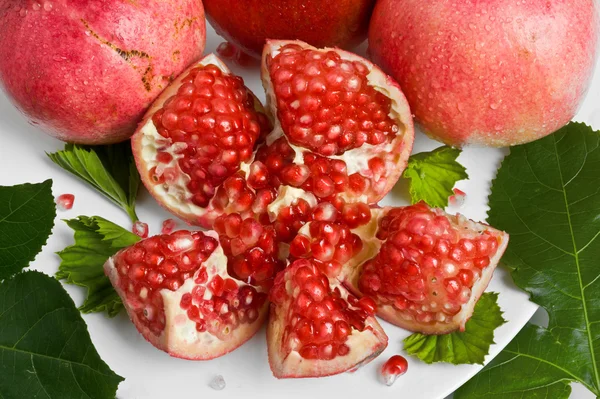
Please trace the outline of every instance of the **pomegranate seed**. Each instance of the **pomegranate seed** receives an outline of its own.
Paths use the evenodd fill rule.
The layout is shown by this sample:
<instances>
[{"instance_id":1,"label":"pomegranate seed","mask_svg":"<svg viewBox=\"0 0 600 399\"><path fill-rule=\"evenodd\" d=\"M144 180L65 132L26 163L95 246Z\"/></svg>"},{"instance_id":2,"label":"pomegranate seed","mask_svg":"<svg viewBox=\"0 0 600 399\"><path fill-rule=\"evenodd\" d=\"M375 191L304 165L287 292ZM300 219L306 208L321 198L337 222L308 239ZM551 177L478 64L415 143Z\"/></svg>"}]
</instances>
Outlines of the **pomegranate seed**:
<instances>
[{"instance_id":1,"label":"pomegranate seed","mask_svg":"<svg viewBox=\"0 0 600 399\"><path fill-rule=\"evenodd\" d=\"M62 194L57 197L55 201L57 206L59 210L64 211L72 209L74 203L75 197L73 194Z\"/></svg>"},{"instance_id":2,"label":"pomegranate seed","mask_svg":"<svg viewBox=\"0 0 600 399\"><path fill-rule=\"evenodd\" d=\"M137 221L133 224L132 231L133 233L142 238L147 238L148 236L148 225L145 223L138 221Z\"/></svg>"},{"instance_id":3,"label":"pomegranate seed","mask_svg":"<svg viewBox=\"0 0 600 399\"><path fill-rule=\"evenodd\" d=\"M454 194L449 197L449 203L452 207L460 208L465 205L464 204L466 200L466 193L465 193L461 190L457 188L454 188L453 191Z\"/></svg>"},{"instance_id":4,"label":"pomegranate seed","mask_svg":"<svg viewBox=\"0 0 600 399\"><path fill-rule=\"evenodd\" d=\"M165 219L167 220L163 221L162 227L161 234L169 234L175 229L176 225L176 224L175 220L171 219Z\"/></svg>"},{"instance_id":5,"label":"pomegranate seed","mask_svg":"<svg viewBox=\"0 0 600 399\"><path fill-rule=\"evenodd\" d=\"M384 363L381 369L381 375L385 384L389 386L393 385L399 376L405 374L408 368L408 364L407 360L403 357L399 355L394 355Z\"/></svg>"}]
</instances>

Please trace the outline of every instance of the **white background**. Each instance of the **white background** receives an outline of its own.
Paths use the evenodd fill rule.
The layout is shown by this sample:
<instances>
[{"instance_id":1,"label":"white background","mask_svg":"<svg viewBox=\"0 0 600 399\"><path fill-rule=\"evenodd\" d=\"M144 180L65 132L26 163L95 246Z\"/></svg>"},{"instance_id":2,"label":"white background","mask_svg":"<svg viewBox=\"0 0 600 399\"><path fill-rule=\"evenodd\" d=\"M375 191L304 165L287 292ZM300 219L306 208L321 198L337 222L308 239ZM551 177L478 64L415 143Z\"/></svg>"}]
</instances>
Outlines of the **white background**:
<instances>
[{"instance_id":1,"label":"white background","mask_svg":"<svg viewBox=\"0 0 600 399\"><path fill-rule=\"evenodd\" d=\"M479 366L425 365L414 359L410 359L409 371L389 389L377 380L377 368L391 355L402 352L401 340L409 334L382 321L390 339L388 348L382 356L352 375L348 374L326 378L305 380L275 380L268 369L264 331L260 331L250 342L229 355L207 362L192 362L172 358L150 346L137 332L124 314L109 320L103 315L84 315L94 343L101 356L115 372L126 378L118 392L119 399L161 398L178 396L228 398L246 397L267 398L299 398L329 396L366 397L371 396L433 399L444 398L479 370ZM60 170L45 157L44 152L51 152L63 148L61 143L41 133L11 106L4 94L0 92L0 168L0 185L9 185L54 179L54 194L71 193L76 195L75 206L71 211L59 213L54 231L42 253L31 266L52 275L57 269L59 260L55 253L72 243L72 233L60 219L71 218L80 215L99 215L129 228L130 222L125 214L78 180ZM473 219L485 220L490 183L505 152L497 149L467 148L458 160L468 169L470 180L458 183L458 187L467 192L467 202L460 211ZM526 295L514 287L507 274L499 269L488 289L501 293L499 301L508 322L496 331L496 344L492 348L488 361L506 345L535 311L536 306L528 302ZM600 130L600 77L597 73L586 102L576 119L587 122ZM158 233L163 220L169 217L143 190L137 210L141 220L148 222L152 233ZM257 68L243 70L232 68L244 77L247 84L260 98L264 99ZM401 182L384 201L385 204L407 205L406 188ZM415 152L430 150L440 145L417 133ZM227 383L225 390L217 393L208 387L209 381L217 374L223 375ZM78 287L66 286L77 305L83 301L84 292ZM207 52L214 51L220 40L209 27ZM573 398L580 399L594 397L577 386Z\"/></svg>"}]
</instances>

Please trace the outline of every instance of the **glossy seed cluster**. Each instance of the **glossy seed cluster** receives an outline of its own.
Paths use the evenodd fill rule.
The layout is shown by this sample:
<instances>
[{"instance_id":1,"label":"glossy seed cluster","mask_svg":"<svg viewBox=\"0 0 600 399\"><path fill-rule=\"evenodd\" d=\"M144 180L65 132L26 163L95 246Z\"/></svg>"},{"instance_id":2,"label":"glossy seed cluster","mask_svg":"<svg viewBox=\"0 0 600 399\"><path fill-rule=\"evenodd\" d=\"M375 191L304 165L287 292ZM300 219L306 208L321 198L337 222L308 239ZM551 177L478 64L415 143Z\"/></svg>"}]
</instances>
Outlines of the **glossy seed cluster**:
<instances>
[{"instance_id":1,"label":"glossy seed cluster","mask_svg":"<svg viewBox=\"0 0 600 399\"><path fill-rule=\"evenodd\" d=\"M359 282L361 292L374 297L379 303L392 305L405 320L412 320L427 324L450 322L452 318L470 298L473 285L481 278L482 270L490 264L490 258L494 256L498 248L498 239L486 231L468 238L464 236L465 231L448 215L435 212L422 203L408 207L393 209L379 222L378 238L385 240L378 255L365 264Z\"/></svg>"},{"instance_id":2,"label":"glossy seed cluster","mask_svg":"<svg viewBox=\"0 0 600 399\"><path fill-rule=\"evenodd\" d=\"M309 260L302 259L294 262L285 270L285 279L280 279L271 292L271 299L275 305L282 307L285 303L289 303L289 311L286 317L286 321L283 342L288 344L291 350L296 350L304 359L313 359L330 360L338 356L346 356L352 349L346 344L349 336L355 331L364 331L367 327L366 322L367 318L373 316L375 312L375 303L369 298L363 298L359 300L338 286L332 287L329 279L322 271Z\"/></svg>"},{"instance_id":3,"label":"glossy seed cluster","mask_svg":"<svg viewBox=\"0 0 600 399\"><path fill-rule=\"evenodd\" d=\"M399 129L388 115L391 108L391 101L372 87L368 80L369 69L363 62L343 59L337 51L321 51L306 49L294 44L289 44L282 47L275 55L270 57L267 61L274 91L276 95L278 117L285 132L292 142L325 156L340 154L348 150L360 147L364 144L378 145L392 140Z\"/></svg>"}]
</instances>

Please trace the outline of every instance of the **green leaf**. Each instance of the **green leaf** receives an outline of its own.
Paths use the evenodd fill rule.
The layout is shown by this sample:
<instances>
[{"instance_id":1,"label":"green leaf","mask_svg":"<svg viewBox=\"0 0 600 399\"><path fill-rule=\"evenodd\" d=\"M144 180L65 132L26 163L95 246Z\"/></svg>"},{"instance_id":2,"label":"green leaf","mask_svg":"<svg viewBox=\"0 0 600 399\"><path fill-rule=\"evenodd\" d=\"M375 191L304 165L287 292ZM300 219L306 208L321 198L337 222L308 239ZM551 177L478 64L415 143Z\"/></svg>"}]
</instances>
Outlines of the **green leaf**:
<instances>
[{"instance_id":1,"label":"green leaf","mask_svg":"<svg viewBox=\"0 0 600 399\"><path fill-rule=\"evenodd\" d=\"M529 326L521 332L500 356L459 391L457 398L478 398L493 392L496 397L508 398L567 397L569 392L568 383L575 381L580 382L596 395L600 397L600 266L600 153L600 133L581 123L571 123L554 134L530 144L514 147L504 161L493 184L490 202L489 223L511 234L511 242L503 259L510 269L514 282L530 294L532 300L545 308L549 316L548 328ZM491 388L488 381L494 381L499 385Z\"/></svg>"},{"instance_id":2,"label":"green leaf","mask_svg":"<svg viewBox=\"0 0 600 399\"><path fill-rule=\"evenodd\" d=\"M91 341L86 325L71 299L58 281L38 272L30 271L18 275L0 284L0 398L54 398L59 399L82 398L114 398L119 384L124 379L112 371L101 359Z\"/></svg>"},{"instance_id":3,"label":"green leaf","mask_svg":"<svg viewBox=\"0 0 600 399\"><path fill-rule=\"evenodd\" d=\"M45 244L52 230L56 213L52 190L52 180L37 184L25 184L8 187L0 185L0 281L13 275L29 265Z\"/></svg>"},{"instance_id":4,"label":"green leaf","mask_svg":"<svg viewBox=\"0 0 600 399\"><path fill-rule=\"evenodd\" d=\"M534 398L567 399L571 391L570 382L579 379L567 370L558 365L563 362L559 359L569 359L570 352L575 349L566 343L558 342L549 330L540 327L528 324L506 348L495 358L474 378L468 382L454 394L454 399L476 398L489 399Z\"/></svg>"},{"instance_id":5,"label":"green leaf","mask_svg":"<svg viewBox=\"0 0 600 399\"><path fill-rule=\"evenodd\" d=\"M408 354L417 357L426 363L444 362L456 364L483 364L485 356L489 353L489 346L494 343L494 330L505 323L501 310L497 303L498 293L484 293L476 305L472 317L466 324L464 333L459 331L443 335L425 335L418 333L412 334L404 340L404 347Z\"/></svg>"},{"instance_id":6,"label":"green leaf","mask_svg":"<svg viewBox=\"0 0 600 399\"><path fill-rule=\"evenodd\" d=\"M138 220L135 210L135 203L140 183L140 178L134 162L129 141L119 144L104 146L87 147L67 144L64 150L47 154L52 161L64 169L87 182L117 205L124 209L133 222Z\"/></svg>"},{"instance_id":7,"label":"green leaf","mask_svg":"<svg viewBox=\"0 0 600 399\"><path fill-rule=\"evenodd\" d=\"M107 259L121 249L138 242L140 238L115 224L97 216L92 217L80 216L76 219L66 220L66 224L74 230L75 243L57 253L62 260L55 278L66 279L67 283L85 287L88 291L87 297L80 309L83 313L106 312L111 317L117 315L123 307L121 300L104 273L103 266Z\"/></svg>"},{"instance_id":8,"label":"green leaf","mask_svg":"<svg viewBox=\"0 0 600 399\"><path fill-rule=\"evenodd\" d=\"M420 201L424 201L429 205L433 207L445 208L448 204L448 197L453 194L453 189L457 181L467 179L468 175L465 168L459 163L456 160L461 151L457 149L446 146L442 146L430 152L425 152L412 155L409 159L407 167L404 172L403 177L409 179L409 190L411 197L412 203L416 203Z\"/></svg>"}]
</instances>

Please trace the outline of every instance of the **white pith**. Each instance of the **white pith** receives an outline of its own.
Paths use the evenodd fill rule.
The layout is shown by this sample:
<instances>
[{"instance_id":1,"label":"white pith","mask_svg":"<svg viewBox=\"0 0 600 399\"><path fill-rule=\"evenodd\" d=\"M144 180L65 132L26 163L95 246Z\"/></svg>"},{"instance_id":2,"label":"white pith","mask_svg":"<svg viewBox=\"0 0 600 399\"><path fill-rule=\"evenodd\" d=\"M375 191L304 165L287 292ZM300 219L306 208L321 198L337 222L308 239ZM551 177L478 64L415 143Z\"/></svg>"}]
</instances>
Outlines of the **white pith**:
<instances>
[{"instance_id":1,"label":"white pith","mask_svg":"<svg viewBox=\"0 0 600 399\"><path fill-rule=\"evenodd\" d=\"M182 309L180 305L182 296L193 291L194 287L199 285L206 286L206 284L197 284L193 281L198 277L200 269L175 292L164 288L160 292L164 302L165 328L160 335L156 335L135 319L135 310L131 308L124 294L117 289L126 310L133 322L145 338L157 348L165 351L173 356L196 360L205 360L226 354L236 348L252 336L261 326L267 313L267 304L264 304L256 321L250 324L243 323L229 333L226 340L222 340L208 332L198 332L194 321L190 320L186 310ZM230 277L227 272L227 258L219 245L202 265L206 270L209 282L216 275L220 275L224 280ZM106 274L115 288L119 287L120 278L114 262L113 256L105 262L104 269ZM208 288L204 291L203 300L211 299L213 295ZM218 240L218 235L213 230L203 233ZM239 287L248 285L238 280L233 279Z\"/></svg>"},{"instance_id":2,"label":"white pith","mask_svg":"<svg viewBox=\"0 0 600 399\"><path fill-rule=\"evenodd\" d=\"M268 205L267 210L271 221L274 221L277 217L282 209L298 203L298 199L303 199L310 205L311 209L317 206L317 198L311 193L295 187L287 186L279 186L276 199Z\"/></svg>"},{"instance_id":3,"label":"white pith","mask_svg":"<svg viewBox=\"0 0 600 399\"><path fill-rule=\"evenodd\" d=\"M370 195L364 194L357 196L348 192L337 193L338 196L349 202L363 202L372 203L379 199L390 188L386 186L391 173L397 173L399 168L404 168L403 163L411 152L414 133L412 129L412 120L405 120L404 115L411 115L407 102L396 84L390 84L389 78L378 68L368 61L354 54L337 49L326 48L318 49L305 43L300 44L305 48L321 52L334 51L341 55L342 59L360 62L369 69L368 80L370 86L387 97L391 100L391 108L388 116L395 122L399 132L393 140L379 145L364 144L360 147L347 151L340 155L331 155L326 158L342 160L346 164L348 176L355 173L370 179L373 176L368 164L369 160L375 157L381 157L385 164L385 170L388 174L380 176L379 183L375 191L377 195ZM262 78L267 100L267 107L275 120L274 129L267 139L269 145L282 135L295 152L294 164L304 164L303 152L310 150L291 144L285 135L277 116L276 98L266 64L266 55L274 57L278 54L281 47L289 43L299 43L291 41L269 41L263 53L262 68ZM406 135L410 135L409 140Z\"/></svg>"}]
</instances>

